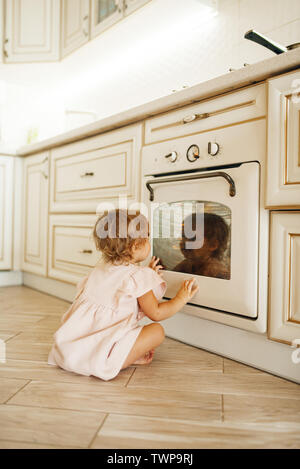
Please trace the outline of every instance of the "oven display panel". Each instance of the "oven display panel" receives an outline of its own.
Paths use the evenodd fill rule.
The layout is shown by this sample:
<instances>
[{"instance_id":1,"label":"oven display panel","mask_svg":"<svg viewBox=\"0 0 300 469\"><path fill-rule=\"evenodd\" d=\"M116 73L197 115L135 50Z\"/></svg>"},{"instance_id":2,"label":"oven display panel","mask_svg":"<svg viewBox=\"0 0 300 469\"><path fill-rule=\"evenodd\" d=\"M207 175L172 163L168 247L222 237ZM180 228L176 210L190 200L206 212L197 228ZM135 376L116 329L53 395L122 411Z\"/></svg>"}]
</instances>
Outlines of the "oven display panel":
<instances>
[{"instance_id":1,"label":"oven display panel","mask_svg":"<svg viewBox=\"0 0 300 469\"><path fill-rule=\"evenodd\" d=\"M229 280L231 276L231 209L225 205L215 202L196 200L187 200L178 202L162 203L153 210L152 225L152 251L153 255L160 258L160 262L166 270Z\"/></svg>"}]
</instances>

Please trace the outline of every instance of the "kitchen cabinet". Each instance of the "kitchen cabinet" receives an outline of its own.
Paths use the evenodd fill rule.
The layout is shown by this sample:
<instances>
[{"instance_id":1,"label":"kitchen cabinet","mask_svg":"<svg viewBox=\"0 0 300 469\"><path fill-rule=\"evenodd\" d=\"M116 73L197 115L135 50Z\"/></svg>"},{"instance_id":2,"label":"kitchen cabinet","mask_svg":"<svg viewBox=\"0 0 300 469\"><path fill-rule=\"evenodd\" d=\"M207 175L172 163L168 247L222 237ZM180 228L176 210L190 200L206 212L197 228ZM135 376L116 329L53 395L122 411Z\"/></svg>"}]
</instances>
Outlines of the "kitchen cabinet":
<instances>
[{"instance_id":1,"label":"kitchen cabinet","mask_svg":"<svg viewBox=\"0 0 300 469\"><path fill-rule=\"evenodd\" d=\"M51 150L50 200L50 212L59 212L96 213L99 202L110 201L118 203L118 196L127 197L129 202L138 201L140 193L140 183L139 176L142 128L141 124L130 126L98 136L86 139Z\"/></svg>"},{"instance_id":2,"label":"kitchen cabinet","mask_svg":"<svg viewBox=\"0 0 300 469\"><path fill-rule=\"evenodd\" d=\"M5 62L9 63L26 62L53 61L59 59L60 0L9 0L4 3L6 8L5 27L4 52Z\"/></svg>"},{"instance_id":3,"label":"kitchen cabinet","mask_svg":"<svg viewBox=\"0 0 300 469\"><path fill-rule=\"evenodd\" d=\"M92 235L93 228L97 218L96 214L92 215L68 214L64 215L50 215L49 224L49 258L48 277L70 283L75 284L94 267L101 254L96 250Z\"/></svg>"},{"instance_id":4,"label":"kitchen cabinet","mask_svg":"<svg viewBox=\"0 0 300 469\"><path fill-rule=\"evenodd\" d=\"M118 21L123 17L123 0L91 0L91 37L93 38L114 24Z\"/></svg>"},{"instance_id":5,"label":"kitchen cabinet","mask_svg":"<svg viewBox=\"0 0 300 469\"><path fill-rule=\"evenodd\" d=\"M18 63L48 61L57 61L69 54L120 20L151 0L38 0L0 0L0 25L3 21L6 29L2 45L2 37L0 39L3 51L4 63ZM4 9L5 17L2 22L2 13ZM6 8L1 9L3 1Z\"/></svg>"},{"instance_id":6,"label":"kitchen cabinet","mask_svg":"<svg viewBox=\"0 0 300 469\"><path fill-rule=\"evenodd\" d=\"M61 45L61 56L63 57L67 55L84 44L89 41L89 0L62 0L62 10Z\"/></svg>"},{"instance_id":7,"label":"kitchen cabinet","mask_svg":"<svg viewBox=\"0 0 300 469\"><path fill-rule=\"evenodd\" d=\"M300 110L300 71L283 75L277 78L269 80L268 85L269 102L268 123L268 160L266 200L266 206L269 208L300 208Z\"/></svg>"},{"instance_id":8,"label":"kitchen cabinet","mask_svg":"<svg viewBox=\"0 0 300 469\"><path fill-rule=\"evenodd\" d=\"M300 211L272 211L270 216L271 220L270 245L270 270L269 293L269 315L268 334L270 339L281 342L290 344L294 339L300 339L300 292L299 288L300 282Z\"/></svg>"},{"instance_id":9,"label":"kitchen cabinet","mask_svg":"<svg viewBox=\"0 0 300 469\"><path fill-rule=\"evenodd\" d=\"M124 6L125 14L126 16L130 14L134 11L136 10L147 3L148 3L152 0L125 0L124 2Z\"/></svg>"},{"instance_id":10,"label":"kitchen cabinet","mask_svg":"<svg viewBox=\"0 0 300 469\"><path fill-rule=\"evenodd\" d=\"M24 161L23 211L23 241L22 270L45 276L47 273L47 242L48 220L48 172L49 156L48 152L43 152L39 154L27 157Z\"/></svg>"},{"instance_id":11,"label":"kitchen cabinet","mask_svg":"<svg viewBox=\"0 0 300 469\"><path fill-rule=\"evenodd\" d=\"M14 162L13 157L5 156L0 156L0 270L10 270L12 267L13 233L13 184Z\"/></svg>"}]
</instances>

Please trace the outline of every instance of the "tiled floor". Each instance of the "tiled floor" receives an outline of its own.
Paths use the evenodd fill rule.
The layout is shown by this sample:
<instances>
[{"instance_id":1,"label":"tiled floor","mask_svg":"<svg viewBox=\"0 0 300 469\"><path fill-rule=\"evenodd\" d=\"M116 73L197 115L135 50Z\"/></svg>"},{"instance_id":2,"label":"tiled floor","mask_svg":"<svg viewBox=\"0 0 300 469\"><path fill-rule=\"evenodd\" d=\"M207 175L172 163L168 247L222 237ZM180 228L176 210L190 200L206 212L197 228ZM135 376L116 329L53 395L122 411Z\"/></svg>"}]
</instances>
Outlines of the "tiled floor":
<instances>
[{"instance_id":1,"label":"tiled floor","mask_svg":"<svg viewBox=\"0 0 300 469\"><path fill-rule=\"evenodd\" d=\"M0 448L226 448L300 448L300 387L296 384L207 352L167 338L157 350L151 365L131 367L123 371L114 380L105 382L96 378L81 376L47 365L47 357L52 341L52 335L59 325L61 316L69 306L67 302L22 286L0 288L0 338L6 342L6 363L0 363Z\"/></svg>"}]
</instances>

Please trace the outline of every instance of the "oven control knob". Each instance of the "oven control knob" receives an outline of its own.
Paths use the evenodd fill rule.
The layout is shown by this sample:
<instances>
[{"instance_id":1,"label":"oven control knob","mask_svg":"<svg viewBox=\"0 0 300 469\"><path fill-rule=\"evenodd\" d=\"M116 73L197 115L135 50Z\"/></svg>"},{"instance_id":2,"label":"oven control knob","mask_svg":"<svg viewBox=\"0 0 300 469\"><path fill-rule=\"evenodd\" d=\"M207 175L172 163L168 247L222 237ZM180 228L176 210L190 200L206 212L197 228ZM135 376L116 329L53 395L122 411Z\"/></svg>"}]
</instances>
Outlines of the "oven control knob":
<instances>
[{"instance_id":1,"label":"oven control knob","mask_svg":"<svg viewBox=\"0 0 300 469\"><path fill-rule=\"evenodd\" d=\"M178 156L176 151L172 151L170 154L166 155L165 154L165 158L169 158L169 161L173 163L177 160Z\"/></svg>"},{"instance_id":2,"label":"oven control knob","mask_svg":"<svg viewBox=\"0 0 300 469\"><path fill-rule=\"evenodd\" d=\"M208 151L209 155L214 156L218 154L219 150L219 144L215 142L214 143L210 142L208 144Z\"/></svg>"},{"instance_id":3,"label":"oven control knob","mask_svg":"<svg viewBox=\"0 0 300 469\"><path fill-rule=\"evenodd\" d=\"M198 146L194 144L188 148L186 156L187 156L188 161L193 162L200 158L200 151Z\"/></svg>"}]
</instances>

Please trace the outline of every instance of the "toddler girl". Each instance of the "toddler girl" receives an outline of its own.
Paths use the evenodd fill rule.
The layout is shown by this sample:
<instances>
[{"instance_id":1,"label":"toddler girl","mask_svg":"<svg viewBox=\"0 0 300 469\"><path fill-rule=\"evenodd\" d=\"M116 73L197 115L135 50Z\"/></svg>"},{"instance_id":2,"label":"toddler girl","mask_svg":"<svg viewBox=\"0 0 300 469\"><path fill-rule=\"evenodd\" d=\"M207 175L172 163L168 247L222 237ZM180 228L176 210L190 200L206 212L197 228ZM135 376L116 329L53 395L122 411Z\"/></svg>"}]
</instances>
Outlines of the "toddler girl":
<instances>
[{"instance_id":1,"label":"toddler girl","mask_svg":"<svg viewBox=\"0 0 300 469\"><path fill-rule=\"evenodd\" d=\"M107 381L116 377L121 370L133 364L146 364L152 361L155 348L161 344L164 338L164 330L159 321L169 318L181 309L192 297L198 289L193 279L184 281L176 296L171 300L159 303L166 290L166 285L161 276L161 267L158 258L152 258L148 267L137 264L149 256L150 248L148 222L142 214L131 215L125 210L116 209L109 212L100 217L95 224L93 234L96 247L102 254L100 259L90 273L78 283L76 296L73 303L63 316L61 325L54 335L54 343L48 357L48 364L57 365L63 369L85 375L92 375ZM145 315L155 322L145 326L138 325L138 321Z\"/></svg>"}]
</instances>

